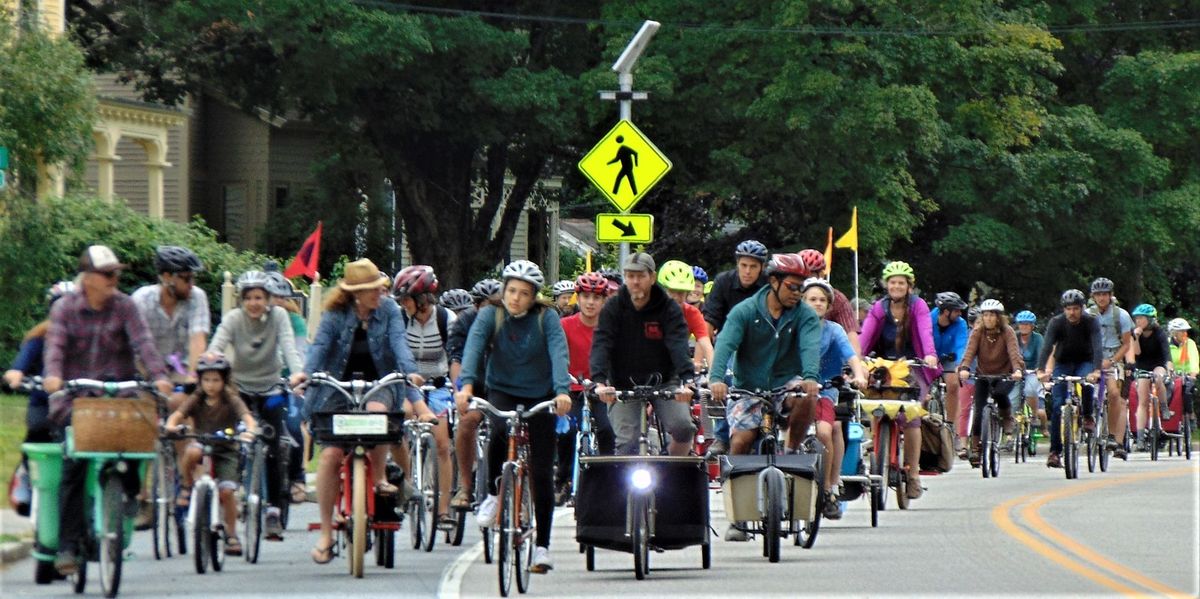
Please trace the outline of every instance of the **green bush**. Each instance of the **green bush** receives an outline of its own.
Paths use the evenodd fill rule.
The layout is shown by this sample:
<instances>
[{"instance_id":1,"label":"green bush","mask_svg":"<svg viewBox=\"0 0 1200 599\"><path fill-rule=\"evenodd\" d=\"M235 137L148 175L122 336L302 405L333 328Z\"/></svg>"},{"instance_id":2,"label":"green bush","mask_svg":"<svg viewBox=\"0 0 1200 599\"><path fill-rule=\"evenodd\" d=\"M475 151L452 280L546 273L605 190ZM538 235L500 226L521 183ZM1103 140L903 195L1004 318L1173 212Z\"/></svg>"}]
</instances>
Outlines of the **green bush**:
<instances>
[{"instance_id":1,"label":"green bush","mask_svg":"<svg viewBox=\"0 0 1200 599\"><path fill-rule=\"evenodd\" d=\"M225 270L236 274L262 265L269 257L257 253L240 251L217 240L216 233L198 219L186 224L151 219L135 212L122 202L109 203L92 197L69 197L36 204L25 198L0 195L0 273L0 324L0 365L7 366L27 329L45 316L44 294L50 283L74 277L79 256L89 244L109 245L121 261L130 265L120 282L121 289L128 293L143 285L158 281L152 262L156 246L167 244L186 246L197 252L207 269L197 277L197 285L207 291L214 316L220 313L220 288Z\"/></svg>"}]
</instances>

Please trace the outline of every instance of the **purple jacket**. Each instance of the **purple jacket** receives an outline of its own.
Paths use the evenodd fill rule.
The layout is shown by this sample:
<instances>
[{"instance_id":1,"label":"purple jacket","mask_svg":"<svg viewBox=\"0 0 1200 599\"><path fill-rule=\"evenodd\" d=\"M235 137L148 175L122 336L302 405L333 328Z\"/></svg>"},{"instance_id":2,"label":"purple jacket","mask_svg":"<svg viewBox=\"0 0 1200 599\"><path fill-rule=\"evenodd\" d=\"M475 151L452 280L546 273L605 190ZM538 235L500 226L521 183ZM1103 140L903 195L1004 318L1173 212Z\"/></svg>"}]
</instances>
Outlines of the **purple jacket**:
<instances>
[{"instance_id":1,"label":"purple jacket","mask_svg":"<svg viewBox=\"0 0 1200 599\"><path fill-rule=\"evenodd\" d=\"M910 295L909 304L909 313L910 321L916 325L910 327L911 342L919 360L929 355L936 355L935 345L932 334L932 322L928 305L919 297L915 295ZM883 320L886 316L884 306L885 300L881 299L872 306L863 323L859 341L864 354L869 353L877 343L883 327ZM940 368L924 368L927 379L931 380L940 374Z\"/></svg>"}]
</instances>

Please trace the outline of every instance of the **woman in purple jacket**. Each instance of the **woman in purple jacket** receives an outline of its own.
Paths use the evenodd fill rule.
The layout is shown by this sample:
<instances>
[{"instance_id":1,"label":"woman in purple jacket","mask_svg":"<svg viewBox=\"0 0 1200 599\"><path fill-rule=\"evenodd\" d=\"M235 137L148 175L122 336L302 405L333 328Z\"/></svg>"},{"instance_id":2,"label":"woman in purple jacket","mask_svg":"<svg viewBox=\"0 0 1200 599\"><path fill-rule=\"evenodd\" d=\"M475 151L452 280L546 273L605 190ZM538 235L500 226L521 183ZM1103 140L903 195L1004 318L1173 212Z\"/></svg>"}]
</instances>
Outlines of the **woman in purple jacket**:
<instances>
[{"instance_id":1,"label":"woman in purple jacket","mask_svg":"<svg viewBox=\"0 0 1200 599\"><path fill-rule=\"evenodd\" d=\"M873 305L863 323L860 341L863 352L887 359L916 359L925 362L926 368L914 371L922 404L926 399L930 381L939 375L940 371L932 334L932 323L928 305L914 293L915 275L911 266L904 262L896 261L885 266L882 276L888 294ZM910 499L919 498L923 492L919 476L919 463L921 443L920 418L905 422L905 454L910 474L910 481L907 492Z\"/></svg>"}]
</instances>

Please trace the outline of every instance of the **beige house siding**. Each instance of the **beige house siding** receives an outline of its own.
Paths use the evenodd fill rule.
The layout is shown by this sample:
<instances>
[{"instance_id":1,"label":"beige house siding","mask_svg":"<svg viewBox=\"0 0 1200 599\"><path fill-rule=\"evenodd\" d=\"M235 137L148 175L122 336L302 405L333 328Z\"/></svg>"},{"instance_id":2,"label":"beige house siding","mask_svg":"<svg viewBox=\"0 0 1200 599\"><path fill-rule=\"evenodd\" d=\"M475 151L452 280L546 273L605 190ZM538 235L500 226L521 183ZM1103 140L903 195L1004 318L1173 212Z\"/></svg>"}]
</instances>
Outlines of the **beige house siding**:
<instances>
[{"instance_id":1,"label":"beige house siding","mask_svg":"<svg viewBox=\"0 0 1200 599\"><path fill-rule=\"evenodd\" d=\"M205 208L202 212L214 227L223 232L227 242L239 248L252 248L257 240L257 230L266 220L266 188L269 160L270 125L257 118L246 114L219 101L208 99L203 102L203 163L206 176L204 182Z\"/></svg>"},{"instance_id":2,"label":"beige house siding","mask_svg":"<svg viewBox=\"0 0 1200 599\"><path fill-rule=\"evenodd\" d=\"M302 123L289 122L282 127L271 131L269 162L269 184L267 190L268 213L273 215L276 209L285 208L286 202L295 200L303 195L304 191L315 183L312 169L315 162L323 158L329 151L323 147L323 141L320 132Z\"/></svg>"}]
</instances>

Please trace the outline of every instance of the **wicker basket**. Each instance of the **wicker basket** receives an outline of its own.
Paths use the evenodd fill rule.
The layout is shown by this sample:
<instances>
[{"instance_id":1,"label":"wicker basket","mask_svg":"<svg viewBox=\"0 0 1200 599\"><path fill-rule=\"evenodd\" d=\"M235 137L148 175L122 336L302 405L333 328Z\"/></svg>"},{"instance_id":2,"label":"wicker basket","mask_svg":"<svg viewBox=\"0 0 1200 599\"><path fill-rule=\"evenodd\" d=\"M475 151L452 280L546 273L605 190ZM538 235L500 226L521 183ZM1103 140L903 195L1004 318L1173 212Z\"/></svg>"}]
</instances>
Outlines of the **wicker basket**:
<instances>
[{"instance_id":1,"label":"wicker basket","mask_svg":"<svg viewBox=\"0 0 1200 599\"><path fill-rule=\"evenodd\" d=\"M158 435L158 416L156 402L152 399L116 398L78 398L73 401L72 418L74 450L78 452L153 453Z\"/></svg>"}]
</instances>

